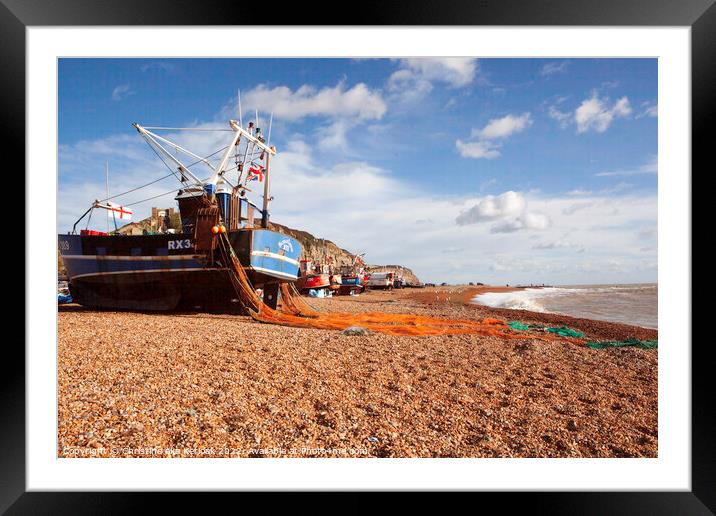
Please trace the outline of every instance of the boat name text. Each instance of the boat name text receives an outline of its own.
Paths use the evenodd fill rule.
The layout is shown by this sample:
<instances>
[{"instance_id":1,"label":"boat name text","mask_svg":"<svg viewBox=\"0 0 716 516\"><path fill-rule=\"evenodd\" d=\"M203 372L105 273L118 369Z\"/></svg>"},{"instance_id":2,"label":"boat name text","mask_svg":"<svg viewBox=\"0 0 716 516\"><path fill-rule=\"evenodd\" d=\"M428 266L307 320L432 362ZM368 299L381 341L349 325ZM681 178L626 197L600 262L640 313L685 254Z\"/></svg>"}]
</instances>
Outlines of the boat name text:
<instances>
[{"instance_id":1,"label":"boat name text","mask_svg":"<svg viewBox=\"0 0 716 516\"><path fill-rule=\"evenodd\" d=\"M167 246L169 250L188 249L191 247L191 239L184 239L182 240L174 240L168 241Z\"/></svg>"}]
</instances>

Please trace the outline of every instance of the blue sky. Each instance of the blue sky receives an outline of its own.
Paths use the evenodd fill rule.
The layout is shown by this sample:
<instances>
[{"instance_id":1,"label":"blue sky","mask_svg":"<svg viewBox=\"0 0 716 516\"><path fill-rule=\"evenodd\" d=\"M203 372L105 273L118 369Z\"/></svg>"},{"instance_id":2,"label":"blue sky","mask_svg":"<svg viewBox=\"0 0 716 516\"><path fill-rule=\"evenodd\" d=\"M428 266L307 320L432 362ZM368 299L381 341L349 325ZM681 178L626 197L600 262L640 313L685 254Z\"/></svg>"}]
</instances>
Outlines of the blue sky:
<instances>
[{"instance_id":1,"label":"blue sky","mask_svg":"<svg viewBox=\"0 0 716 516\"><path fill-rule=\"evenodd\" d=\"M219 127L236 115L236 91L241 88L244 113L259 109L265 131L269 112L273 110L272 142L280 151L274 162L273 221L304 229L354 251L364 252L371 263L403 263L426 281L517 283L526 282L563 284L657 281L657 61L653 59L504 59L420 58L412 59L61 59L59 66L59 231L66 231L94 198L104 197L104 162L110 162L110 190L117 193L166 174L165 169L130 125L135 121L146 125ZM176 186L171 178L117 201L132 203L170 190ZM189 148L208 154L224 145L221 141L175 134ZM174 205L170 195L134 206L139 217L147 214L150 207Z\"/></svg>"}]
</instances>

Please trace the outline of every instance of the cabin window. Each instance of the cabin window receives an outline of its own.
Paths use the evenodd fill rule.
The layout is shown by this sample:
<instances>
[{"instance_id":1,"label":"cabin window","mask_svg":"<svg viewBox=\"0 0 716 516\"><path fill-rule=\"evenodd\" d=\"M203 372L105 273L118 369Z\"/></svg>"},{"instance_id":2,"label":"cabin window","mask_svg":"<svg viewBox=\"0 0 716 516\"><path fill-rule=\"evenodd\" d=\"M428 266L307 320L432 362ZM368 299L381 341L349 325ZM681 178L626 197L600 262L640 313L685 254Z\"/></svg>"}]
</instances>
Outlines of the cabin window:
<instances>
[{"instance_id":1,"label":"cabin window","mask_svg":"<svg viewBox=\"0 0 716 516\"><path fill-rule=\"evenodd\" d=\"M106 247L97 247L96 250L96 255L104 256L107 254L106 249Z\"/></svg>"},{"instance_id":2,"label":"cabin window","mask_svg":"<svg viewBox=\"0 0 716 516\"><path fill-rule=\"evenodd\" d=\"M141 256L142 252L142 248L138 247L134 247L132 248L131 249L131 253L130 251L131 256Z\"/></svg>"}]
</instances>

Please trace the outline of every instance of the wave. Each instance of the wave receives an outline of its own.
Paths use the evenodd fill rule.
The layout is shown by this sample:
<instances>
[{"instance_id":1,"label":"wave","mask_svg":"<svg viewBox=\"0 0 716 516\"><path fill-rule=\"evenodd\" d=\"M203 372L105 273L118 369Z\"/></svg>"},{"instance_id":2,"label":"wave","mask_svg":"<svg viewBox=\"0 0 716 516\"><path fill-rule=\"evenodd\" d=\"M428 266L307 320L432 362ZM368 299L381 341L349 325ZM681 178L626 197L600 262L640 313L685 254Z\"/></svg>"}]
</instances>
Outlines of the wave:
<instances>
[{"instance_id":1,"label":"wave","mask_svg":"<svg viewBox=\"0 0 716 516\"><path fill-rule=\"evenodd\" d=\"M472 301L477 303L496 308L520 309L538 312L549 312L539 300L546 297L564 295L577 292L581 289L554 287L546 287L544 288L528 288L523 290L508 292L491 292L478 295Z\"/></svg>"},{"instance_id":2,"label":"wave","mask_svg":"<svg viewBox=\"0 0 716 516\"><path fill-rule=\"evenodd\" d=\"M496 308L515 309L546 313L555 313L638 325L657 328L658 284L637 284L635 285L601 285L529 288L508 292L489 292L475 296L471 302Z\"/></svg>"}]
</instances>

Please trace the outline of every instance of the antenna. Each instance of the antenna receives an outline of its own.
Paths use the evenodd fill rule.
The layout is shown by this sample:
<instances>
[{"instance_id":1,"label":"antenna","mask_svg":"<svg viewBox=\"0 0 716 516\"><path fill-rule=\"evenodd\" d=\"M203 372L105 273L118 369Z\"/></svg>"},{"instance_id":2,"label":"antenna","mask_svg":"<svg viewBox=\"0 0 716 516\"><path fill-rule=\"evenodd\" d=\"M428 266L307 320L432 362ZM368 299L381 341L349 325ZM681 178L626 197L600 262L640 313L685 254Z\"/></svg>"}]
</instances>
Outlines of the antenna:
<instances>
[{"instance_id":1,"label":"antenna","mask_svg":"<svg viewBox=\"0 0 716 516\"><path fill-rule=\"evenodd\" d=\"M237 90L238 96L238 107L239 121L239 125L243 127L242 120L242 113L241 100L240 89Z\"/></svg>"},{"instance_id":2,"label":"antenna","mask_svg":"<svg viewBox=\"0 0 716 516\"><path fill-rule=\"evenodd\" d=\"M105 171L106 187L106 197L109 198L109 194L108 173L108 161L106 161ZM109 217L107 217L107 233L111 232L110 231L109 221ZM114 216L114 212L112 212L113 214Z\"/></svg>"},{"instance_id":3,"label":"antenna","mask_svg":"<svg viewBox=\"0 0 716 516\"><path fill-rule=\"evenodd\" d=\"M273 115L273 112L271 112L270 116L268 132L267 137L267 141L266 145L270 147L271 131Z\"/></svg>"},{"instance_id":4,"label":"antenna","mask_svg":"<svg viewBox=\"0 0 716 516\"><path fill-rule=\"evenodd\" d=\"M258 129L259 125L259 118L258 111L256 108L256 129Z\"/></svg>"}]
</instances>

